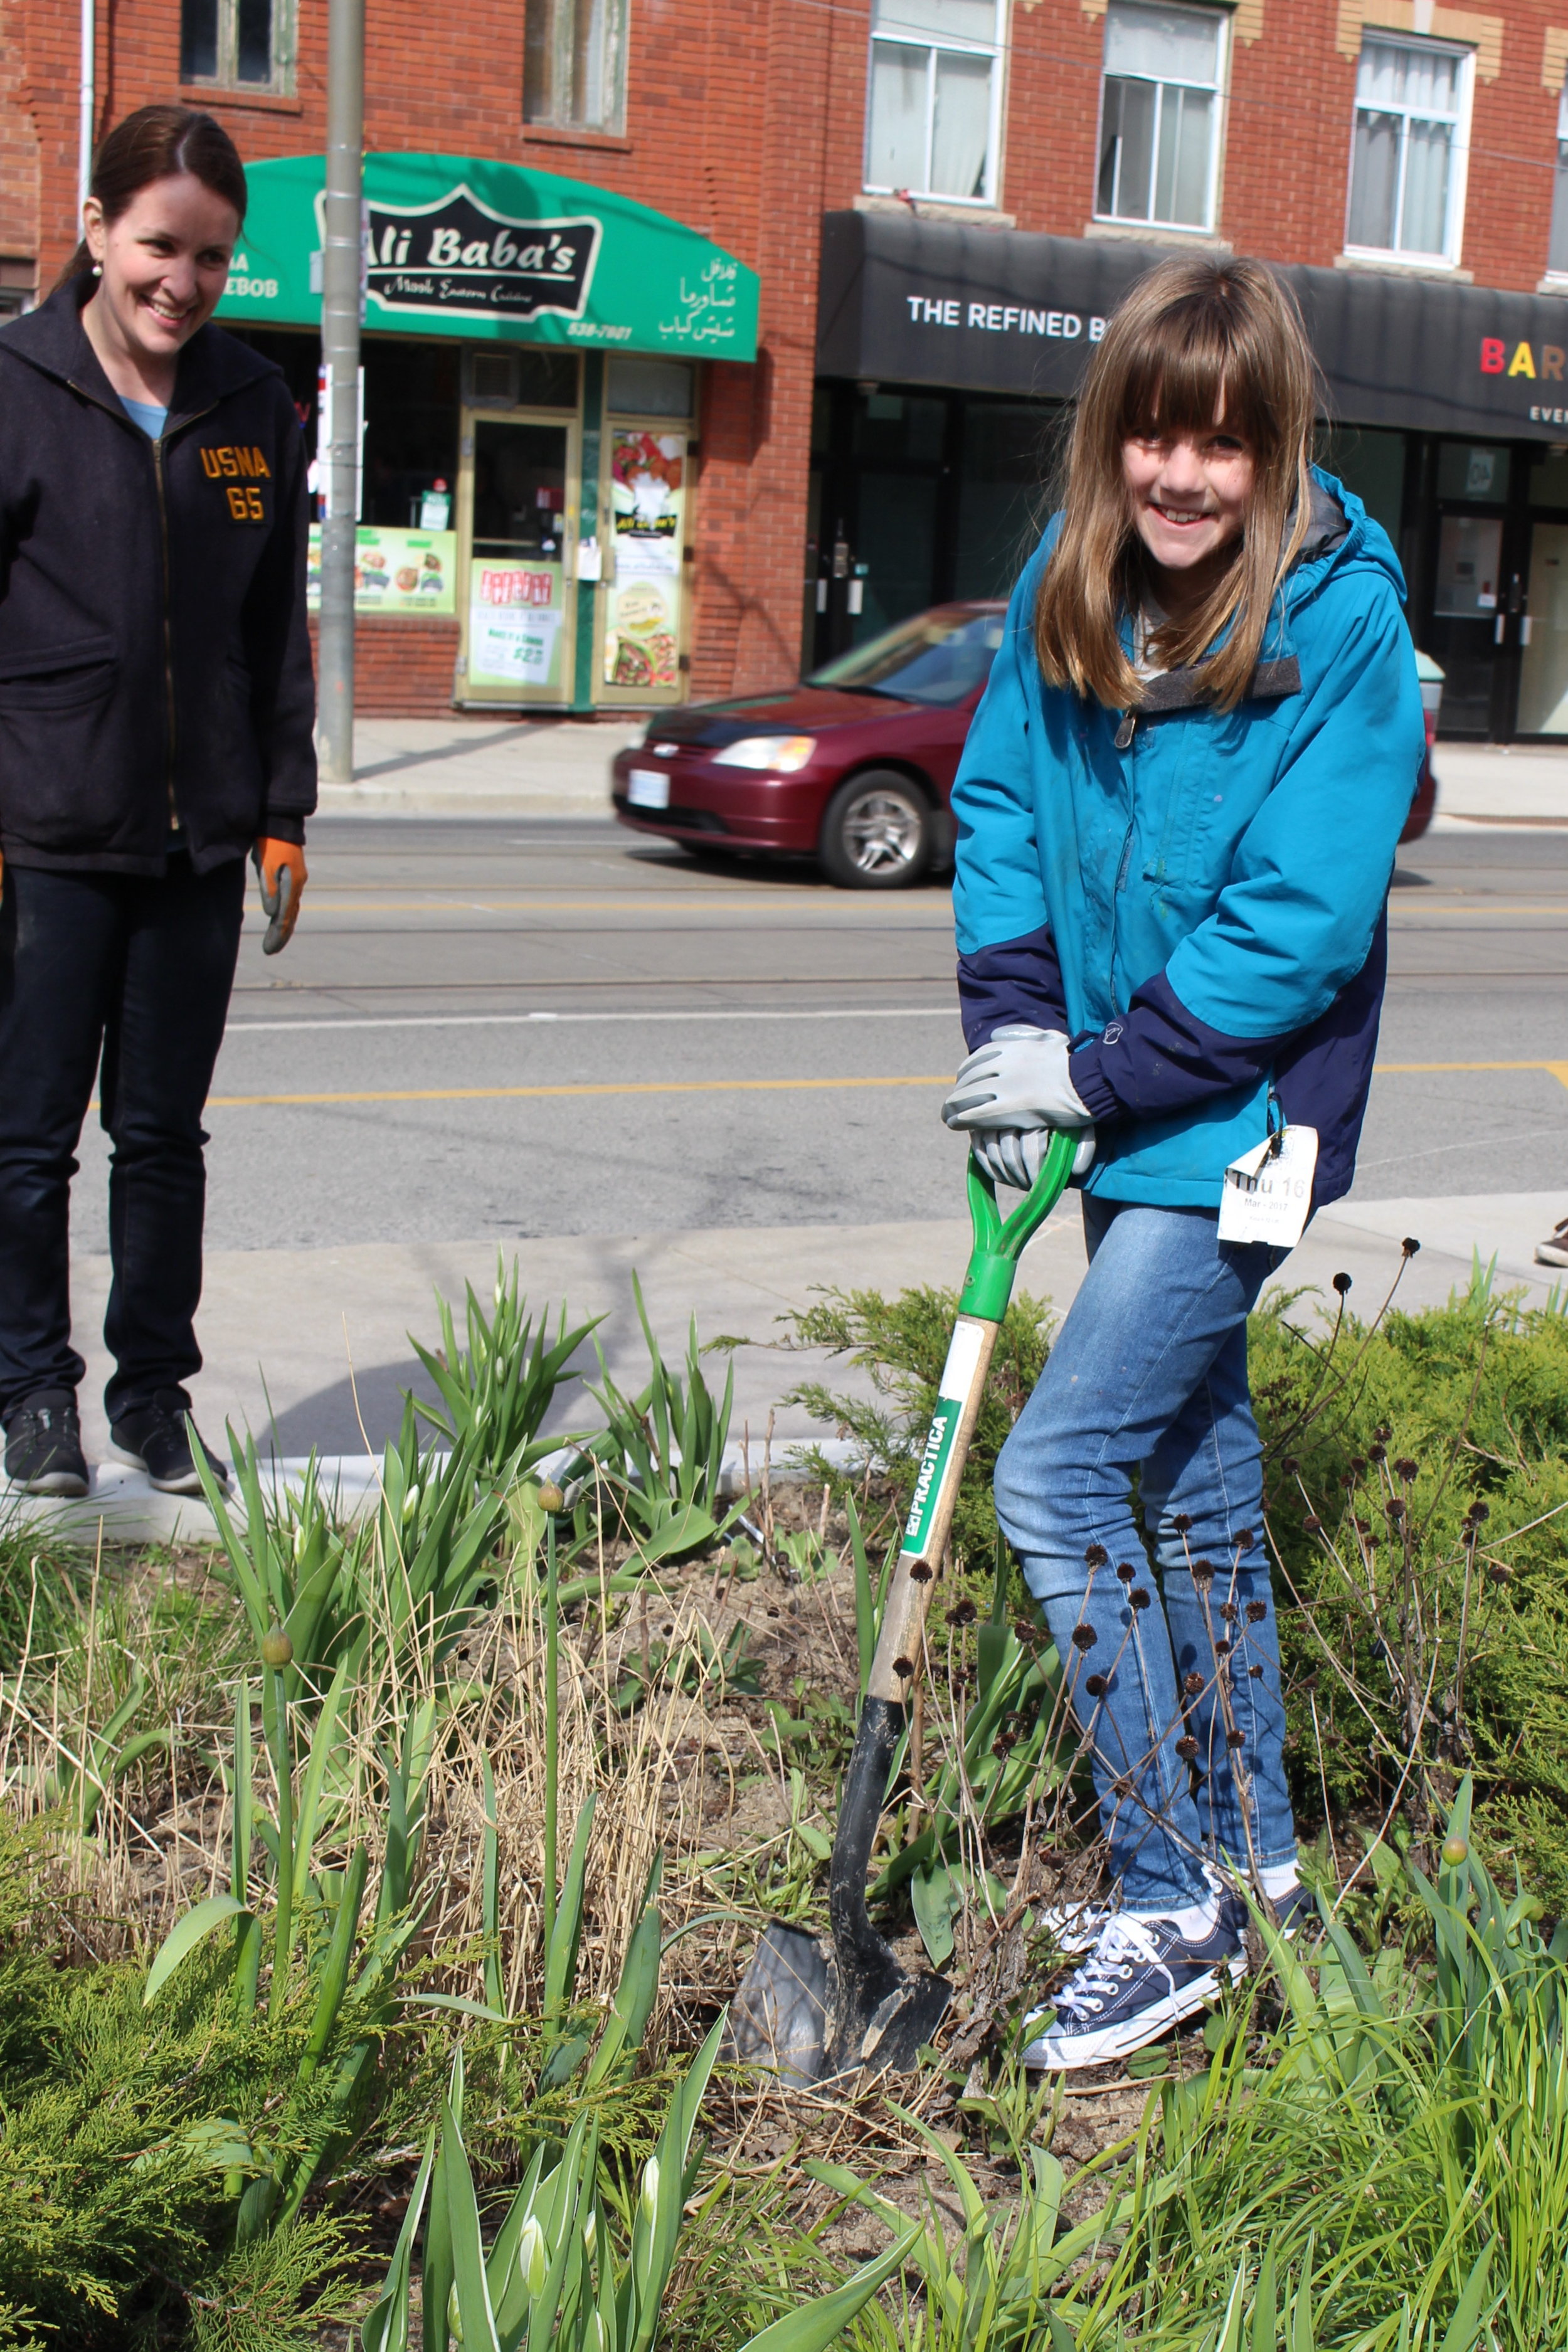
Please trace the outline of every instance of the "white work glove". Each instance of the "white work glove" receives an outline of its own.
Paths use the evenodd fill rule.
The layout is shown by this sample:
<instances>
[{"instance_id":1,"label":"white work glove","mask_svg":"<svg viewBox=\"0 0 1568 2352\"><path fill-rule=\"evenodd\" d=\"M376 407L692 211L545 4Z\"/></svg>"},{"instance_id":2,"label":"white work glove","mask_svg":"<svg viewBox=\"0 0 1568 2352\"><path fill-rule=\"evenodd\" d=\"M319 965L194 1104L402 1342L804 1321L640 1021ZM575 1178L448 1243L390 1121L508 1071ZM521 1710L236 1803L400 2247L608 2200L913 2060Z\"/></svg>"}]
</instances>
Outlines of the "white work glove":
<instances>
[{"instance_id":1,"label":"white work glove","mask_svg":"<svg viewBox=\"0 0 1568 2352\"><path fill-rule=\"evenodd\" d=\"M1092 1125L1091 1114L1080 1100L1068 1077L1068 1039L1064 1034L1020 1024L1001 1027L961 1065L953 1089L942 1105L943 1122L954 1129L1074 1129Z\"/></svg>"},{"instance_id":2,"label":"white work glove","mask_svg":"<svg viewBox=\"0 0 1568 2352\"><path fill-rule=\"evenodd\" d=\"M994 1181L1026 1191L1032 1188L1053 1132L1050 1129L974 1129L970 1135L973 1158ZM1096 1140L1093 1129L1083 1130L1072 1162L1072 1177L1081 1180L1095 1158Z\"/></svg>"}]
</instances>

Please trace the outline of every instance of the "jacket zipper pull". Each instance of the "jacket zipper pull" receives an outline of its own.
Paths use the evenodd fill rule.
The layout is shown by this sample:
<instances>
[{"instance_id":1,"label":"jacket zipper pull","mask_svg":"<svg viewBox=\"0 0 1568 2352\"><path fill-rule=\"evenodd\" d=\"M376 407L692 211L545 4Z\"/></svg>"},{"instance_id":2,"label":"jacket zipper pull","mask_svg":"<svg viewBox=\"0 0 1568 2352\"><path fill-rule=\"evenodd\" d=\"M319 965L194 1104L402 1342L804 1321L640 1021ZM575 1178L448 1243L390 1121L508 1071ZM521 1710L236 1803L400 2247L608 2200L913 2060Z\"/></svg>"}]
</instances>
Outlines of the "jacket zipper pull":
<instances>
[{"instance_id":1,"label":"jacket zipper pull","mask_svg":"<svg viewBox=\"0 0 1568 2352\"><path fill-rule=\"evenodd\" d=\"M1120 751L1125 751L1132 745L1137 721L1137 712L1133 709L1128 709L1122 716L1114 737L1114 746Z\"/></svg>"}]
</instances>

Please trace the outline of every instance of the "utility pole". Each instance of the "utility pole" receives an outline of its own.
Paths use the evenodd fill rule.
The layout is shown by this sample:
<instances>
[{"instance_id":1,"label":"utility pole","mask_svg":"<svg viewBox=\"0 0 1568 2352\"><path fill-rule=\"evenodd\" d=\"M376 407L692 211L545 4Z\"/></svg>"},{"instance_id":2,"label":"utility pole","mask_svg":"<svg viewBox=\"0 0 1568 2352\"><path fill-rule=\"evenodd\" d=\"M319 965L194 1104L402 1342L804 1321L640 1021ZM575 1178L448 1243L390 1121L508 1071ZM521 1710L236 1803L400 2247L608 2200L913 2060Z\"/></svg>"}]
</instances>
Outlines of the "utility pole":
<instances>
[{"instance_id":1,"label":"utility pole","mask_svg":"<svg viewBox=\"0 0 1568 2352\"><path fill-rule=\"evenodd\" d=\"M322 320L322 356L326 373L325 427L328 440L320 474L327 494L321 530L319 709L320 767L325 782L353 782L354 688L354 582L359 474L364 28L364 0L330 0Z\"/></svg>"}]
</instances>

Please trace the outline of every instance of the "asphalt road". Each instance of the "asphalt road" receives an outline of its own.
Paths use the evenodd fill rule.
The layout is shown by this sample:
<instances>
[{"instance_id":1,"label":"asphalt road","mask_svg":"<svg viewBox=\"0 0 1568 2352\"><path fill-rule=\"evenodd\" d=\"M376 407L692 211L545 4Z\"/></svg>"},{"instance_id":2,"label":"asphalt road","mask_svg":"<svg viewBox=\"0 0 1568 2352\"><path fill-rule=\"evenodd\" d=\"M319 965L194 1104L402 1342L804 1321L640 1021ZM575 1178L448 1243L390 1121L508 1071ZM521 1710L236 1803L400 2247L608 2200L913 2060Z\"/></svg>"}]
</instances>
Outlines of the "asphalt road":
<instances>
[{"instance_id":1,"label":"asphalt road","mask_svg":"<svg viewBox=\"0 0 1568 2352\"><path fill-rule=\"evenodd\" d=\"M283 958L264 962L252 908L210 1115L208 1244L214 1250L911 1220L960 1213L963 1146L939 1125L936 1104L963 1048L953 1006L952 922L942 885L883 897L831 890L805 867L704 866L606 823L321 820L310 828L310 883L297 937ZM1568 831L1436 833L1402 854L1393 902L1391 980L1356 1197L1521 1192L1568 1188ZM78 1247L103 1248L104 1146L90 1126L77 1194Z\"/></svg>"}]
</instances>

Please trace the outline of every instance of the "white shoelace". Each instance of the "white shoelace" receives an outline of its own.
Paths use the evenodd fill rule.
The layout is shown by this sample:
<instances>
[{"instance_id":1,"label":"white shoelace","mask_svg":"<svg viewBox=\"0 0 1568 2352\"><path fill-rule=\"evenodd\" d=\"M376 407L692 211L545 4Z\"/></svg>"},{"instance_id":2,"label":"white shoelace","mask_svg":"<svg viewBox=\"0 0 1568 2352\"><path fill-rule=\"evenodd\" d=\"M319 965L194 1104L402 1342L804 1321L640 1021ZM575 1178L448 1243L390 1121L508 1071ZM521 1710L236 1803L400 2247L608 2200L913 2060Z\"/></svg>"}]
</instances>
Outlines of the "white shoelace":
<instances>
[{"instance_id":1,"label":"white shoelace","mask_svg":"<svg viewBox=\"0 0 1568 2352\"><path fill-rule=\"evenodd\" d=\"M1119 1913L1106 1924L1093 1951L1056 1998L1056 2010L1095 2012L1134 1974L1134 1964L1163 1967L1162 1955L1150 1930L1154 1924Z\"/></svg>"}]
</instances>

